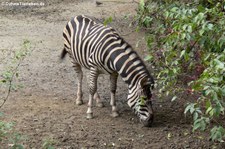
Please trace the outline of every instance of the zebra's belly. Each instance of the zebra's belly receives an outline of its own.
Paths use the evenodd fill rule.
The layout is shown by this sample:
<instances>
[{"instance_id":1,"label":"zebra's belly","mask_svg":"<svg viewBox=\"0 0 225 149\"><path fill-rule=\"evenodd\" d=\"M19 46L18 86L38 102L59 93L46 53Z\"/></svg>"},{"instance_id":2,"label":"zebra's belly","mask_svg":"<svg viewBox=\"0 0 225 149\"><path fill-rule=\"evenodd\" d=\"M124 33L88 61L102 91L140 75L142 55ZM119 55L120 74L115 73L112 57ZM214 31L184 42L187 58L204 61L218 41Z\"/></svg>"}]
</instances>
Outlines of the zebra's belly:
<instances>
[{"instance_id":1,"label":"zebra's belly","mask_svg":"<svg viewBox=\"0 0 225 149\"><path fill-rule=\"evenodd\" d=\"M81 67L86 69L89 70L93 67L93 68L97 68L95 69L97 70L99 74L110 74L115 73L115 72L105 67L104 66L103 64L99 64L95 62L89 58L87 62L85 58L85 61L83 58L83 60L75 58L73 58L74 62L73 63L79 64Z\"/></svg>"}]
</instances>

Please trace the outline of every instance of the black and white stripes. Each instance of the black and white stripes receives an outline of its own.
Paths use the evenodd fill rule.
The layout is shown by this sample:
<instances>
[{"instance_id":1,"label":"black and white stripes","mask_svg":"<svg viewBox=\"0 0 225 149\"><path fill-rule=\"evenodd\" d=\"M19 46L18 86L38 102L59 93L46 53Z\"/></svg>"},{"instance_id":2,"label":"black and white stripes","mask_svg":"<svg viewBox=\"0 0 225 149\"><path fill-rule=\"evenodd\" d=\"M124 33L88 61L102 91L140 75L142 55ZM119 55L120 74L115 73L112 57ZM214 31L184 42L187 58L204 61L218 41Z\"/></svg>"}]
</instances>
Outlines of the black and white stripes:
<instances>
[{"instance_id":1,"label":"black and white stripes","mask_svg":"<svg viewBox=\"0 0 225 149\"><path fill-rule=\"evenodd\" d=\"M77 75L78 81L77 104L82 104L82 78L83 74L81 68L82 67L86 68L90 70L89 79L89 98L87 116L88 118L92 118L92 109L93 99L96 99L99 106L103 106L100 100L99 96L97 92L97 78L100 73L106 73L110 75L111 93L112 116L118 116L115 100L116 84L117 78L119 74L128 85L129 89L128 98L128 104L131 108L135 110L141 121L147 126L151 124L153 117L153 113L151 103L151 89L153 88L154 82L152 77L147 70L145 65L138 55L126 41L118 35L118 34L113 28L109 26L105 26L100 22L94 18L85 16L81 16L77 16L73 18L69 21L64 29L63 33L64 43L64 49L62 53L62 59L68 52L72 60Z\"/></svg>"}]
</instances>

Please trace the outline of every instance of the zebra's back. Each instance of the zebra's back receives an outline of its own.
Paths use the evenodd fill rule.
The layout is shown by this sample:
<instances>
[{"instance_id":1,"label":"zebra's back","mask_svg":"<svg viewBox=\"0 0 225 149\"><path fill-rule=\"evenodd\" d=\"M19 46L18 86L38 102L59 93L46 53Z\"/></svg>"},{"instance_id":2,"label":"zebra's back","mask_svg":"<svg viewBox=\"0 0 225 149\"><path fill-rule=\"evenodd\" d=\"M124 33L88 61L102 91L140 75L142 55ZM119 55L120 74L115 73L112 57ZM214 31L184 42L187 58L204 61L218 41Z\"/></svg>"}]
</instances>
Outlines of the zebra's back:
<instances>
[{"instance_id":1,"label":"zebra's back","mask_svg":"<svg viewBox=\"0 0 225 149\"><path fill-rule=\"evenodd\" d=\"M84 67L88 69L92 66L96 66L100 70L105 71L109 73L113 72L112 64L105 65L105 60L106 54L108 54L110 49L113 47L118 46L118 43L122 42L117 40L121 37L119 37L119 36L113 28L108 26L105 26L97 20L93 18L85 16L81 15L83 16L77 16L71 19L67 24L63 31L64 43L66 50L74 61L74 63L77 63Z\"/></svg>"},{"instance_id":2,"label":"zebra's back","mask_svg":"<svg viewBox=\"0 0 225 149\"><path fill-rule=\"evenodd\" d=\"M64 29L63 35L64 39L64 45L67 51L70 55L74 62L88 69L92 67L96 68L101 72L114 73L118 73L126 83L130 84L136 83L140 78L145 77L151 78L151 77L145 66L145 65L138 55L126 41L121 37L118 34L113 28L109 26L105 26L99 21L93 18L82 15L73 18L69 21Z\"/></svg>"}]
</instances>

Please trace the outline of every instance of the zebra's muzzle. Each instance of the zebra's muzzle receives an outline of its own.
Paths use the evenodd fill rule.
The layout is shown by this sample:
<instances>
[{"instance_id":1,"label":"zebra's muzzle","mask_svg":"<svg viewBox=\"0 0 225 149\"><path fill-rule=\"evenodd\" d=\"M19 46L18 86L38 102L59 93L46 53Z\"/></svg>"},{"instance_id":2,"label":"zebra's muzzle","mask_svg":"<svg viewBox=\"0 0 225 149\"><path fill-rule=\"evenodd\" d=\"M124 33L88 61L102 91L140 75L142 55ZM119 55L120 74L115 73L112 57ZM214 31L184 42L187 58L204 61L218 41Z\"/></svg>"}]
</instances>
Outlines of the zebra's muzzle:
<instances>
[{"instance_id":1,"label":"zebra's muzzle","mask_svg":"<svg viewBox=\"0 0 225 149\"><path fill-rule=\"evenodd\" d=\"M149 114L151 115L146 119L144 120L140 119L141 123L145 126L143 127L151 127L153 122L154 116L153 114Z\"/></svg>"},{"instance_id":2,"label":"zebra's muzzle","mask_svg":"<svg viewBox=\"0 0 225 149\"><path fill-rule=\"evenodd\" d=\"M149 100L146 102L146 106L147 104L149 114L147 118L143 120L144 119L140 119L141 123L145 126L143 127L151 127L153 122L154 116L152 107L152 103L151 100Z\"/></svg>"}]
</instances>

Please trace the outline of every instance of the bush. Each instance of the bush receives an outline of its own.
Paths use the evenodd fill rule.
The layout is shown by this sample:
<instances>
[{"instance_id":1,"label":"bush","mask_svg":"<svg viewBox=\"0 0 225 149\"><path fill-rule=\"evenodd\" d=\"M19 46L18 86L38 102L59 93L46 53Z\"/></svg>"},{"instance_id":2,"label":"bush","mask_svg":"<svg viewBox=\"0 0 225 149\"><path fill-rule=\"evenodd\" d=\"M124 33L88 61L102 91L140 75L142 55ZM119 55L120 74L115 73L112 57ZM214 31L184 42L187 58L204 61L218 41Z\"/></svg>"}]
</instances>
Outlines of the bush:
<instances>
[{"instance_id":1,"label":"bush","mask_svg":"<svg viewBox=\"0 0 225 149\"><path fill-rule=\"evenodd\" d=\"M22 45L22 48L17 51L13 52L8 50L6 50L5 59L8 63L6 65L3 69L3 70L0 74L0 87L2 87L6 89L5 96L3 93L0 99L1 103L0 104L0 108L2 107L9 97L10 94L12 90L17 88L21 86L13 82L15 78L19 76L18 69L20 65L30 51L30 41L26 40L25 39ZM14 132L14 123L10 122L6 122L0 119L0 142L1 146L7 147L13 149L22 149L24 148L22 144L20 142L26 138L20 134L16 132ZM4 116L0 113L0 118ZM4 55L4 50L2 50L3 55L2 56ZM3 59L1 62L3 63Z\"/></svg>"},{"instance_id":2,"label":"bush","mask_svg":"<svg viewBox=\"0 0 225 149\"><path fill-rule=\"evenodd\" d=\"M184 112L185 114L190 113L193 115L193 131L200 129L201 130L211 129L211 133L210 138L214 141L218 141L223 142L225 137L225 131L221 121L219 120L224 116L225 98L225 15L225 2L221 0L216 1L212 0L201 0L193 2L186 2L173 1L173 3L167 0L156 1L150 0L145 3L141 0L139 7L137 17L140 27L145 27L147 34L146 40L149 48L149 54L145 59L154 65L157 72L157 83L159 90L159 96L167 95L172 95L172 101L180 98L180 95L187 93L197 95L197 98L193 102L188 104Z\"/></svg>"},{"instance_id":3,"label":"bush","mask_svg":"<svg viewBox=\"0 0 225 149\"><path fill-rule=\"evenodd\" d=\"M18 69L21 64L26 57L31 51L30 50L30 41L28 40L24 40L22 45L21 49L14 51L6 50L2 50L1 48L1 52L4 58L2 58L4 59L0 62L4 64L4 61L8 62L7 63L3 69L2 67L3 71L0 74L0 87L5 89L6 91L5 97L4 94L1 96L0 97L0 108L2 107L8 98L12 90L14 90L22 86L20 84L16 84L13 82L15 78L16 78L19 76Z\"/></svg>"},{"instance_id":4,"label":"bush","mask_svg":"<svg viewBox=\"0 0 225 149\"><path fill-rule=\"evenodd\" d=\"M22 146L21 141L25 139L25 137L20 134L13 131L14 127L14 124L10 122L5 122L0 120L0 143L2 148L4 145L5 149L7 145L8 147L6 148L15 149L24 149L23 144ZM2 112L0 117L4 116L3 115Z\"/></svg>"}]
</instances>

